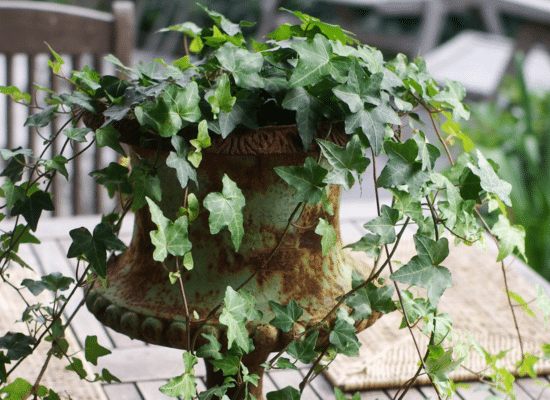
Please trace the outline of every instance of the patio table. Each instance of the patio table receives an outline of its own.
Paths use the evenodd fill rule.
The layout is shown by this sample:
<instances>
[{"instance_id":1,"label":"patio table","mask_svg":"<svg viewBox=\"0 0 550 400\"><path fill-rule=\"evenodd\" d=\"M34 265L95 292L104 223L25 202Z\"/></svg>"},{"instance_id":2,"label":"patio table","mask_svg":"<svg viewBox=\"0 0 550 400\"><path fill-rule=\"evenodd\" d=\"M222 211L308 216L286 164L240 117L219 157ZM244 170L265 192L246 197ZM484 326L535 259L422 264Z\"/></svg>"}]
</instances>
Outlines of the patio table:
<instances>
[{"instance_id":1,"label":"patio table","mask_svg":"<svg viewBox=\"0 0 550 400\"><path fill-rule=\"evenodd\" d=\"M113 374L121 379L122 383L105 384L101 387L109 400L145 400L168 399L157 389L170 378L182 373L181 350L151 345L137 340L133 340L102 325L83 307L72 322L71 328L78 343L82 346L87 335L96 335L100 344L112 351L111 355L100 358L96 371L106 368ZM59 217L40 220L37 235L43 243L39 246L23 245L21 250L29 256L37 272L44 274L59 271L68 276L74 275L75 260L67 260L65 256L72 240L68 236L68 230L83 226L91 230L99 222L99 216L82 216L78 217ZM358 241L364 230L359 222L373 216L375 208L372 200L360 202L343 202L341 209L341 230L343 242ZM301 365L299 371L287 370L276 370L268 372L264 382L265 390L270 391L290 385L297 386L307 372L309 366ZM334 399L333 387L322 374L314 380L306 389L302 398L307 400L326 399ZM535 383L535 379L522 379L517 380L518 400L527 400L536 399L541 390ZM485 388L480 388L480 383L473 382L470 390L459 389L459 399L473 400L483 399L492 394ZM395 394L397 389L362 390L360 398L370 400L379 399L390 400ZM432 387L420 386L411 390L406 396L408 400L436 398ZM539 278L525 266L520 265L521 273L527 276L534 283L542 283L550 294L550 284ZM205 389L205 368L200 362L196 371L199 389ZM121 238L127 243L130 239L133 225L130 219L122 227ZM550 383L550 375L537 378L546 383ZM550 389L540 399L550 399ZM0 229L7 229L5 220L0 225ZM74 375L75 386L79 384L79 379ZM9 327L0 327L0 333ZM74 303L67 311L74 310Z\"/></svg>"}]
</instances>

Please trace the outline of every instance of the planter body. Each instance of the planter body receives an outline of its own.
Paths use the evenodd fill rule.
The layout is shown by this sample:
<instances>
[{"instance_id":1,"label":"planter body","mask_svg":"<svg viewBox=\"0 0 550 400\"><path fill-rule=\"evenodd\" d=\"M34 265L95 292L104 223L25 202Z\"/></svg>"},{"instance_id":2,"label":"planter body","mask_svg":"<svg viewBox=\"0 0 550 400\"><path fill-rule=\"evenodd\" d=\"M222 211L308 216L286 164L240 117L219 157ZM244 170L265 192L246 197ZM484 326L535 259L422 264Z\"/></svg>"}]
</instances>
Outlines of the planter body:
<instances>
[{"instance_id":1,"label":"planter body","mask_svg":"<svg viewBox=\"0 0 550 400\"><path fill-rule=\"evenodd\" d=\"M190 313L197 312L202 320L222 301L227 287L237 288L250 277L255 275L242 289L252 293L263 316L261 320L250 323L248 329L257 349L245 359L250 369L261 374L259 364L265 360L269 353L281 349L308 325L319 322L336 303L336 298L351 289L351 273L354 268L366 276L371 268L357 262L341 249L338 212L340 189L337 185L329 188L329 198L335 213L331 216L322 210L321 204L313 205L306 204L298 218L293 221L279 247L266 265L266 260L283 236L289 217L298 204L294 190L274 172L273 167L303 165L307 156L317 158L316 151L303 152L294 127L270 127L251 132L234 132L225 140L213 143L197 171L199 185L190 184L189 190L196 194L201 206L199 217L189 225L189 238L193 245L194 270L181 272ZM107 289L97 283L89 296L87 306L104 324L133 338L156 344L180 348L187 348L187 334L182 297L178 284L171 285L165 268L151 257L154 250L149 233L158 228L152 223L147 206L136 212L134 234L130 245L125 253L111 260L107 270ZM208 222L210 212L201 205L205 196L212 191L222 192L222 178L225 173L242 191L246 201L244 209L244 235L240 249L236 253L227 228L215 235L211 234ZM158 171L163 191L162 200L159 204L165 216L173 220L185 197L174 170L164 164ZM293 298L305 312L293 331L285 333L268 324L274 315L267 304L270 300L286 305ZM319 217L326 218L336 231L337 245L323 257L321 249L321 236L314 233ZM196 334L196 348L205 340L195 330L223 337L224 327L219 325L216 317L204 323L191 321L191 335ZM357 327L363 329L373 323L380 315L374 313L369 320L362 321ZM345 135L332 133L333 141L345 141ZM151 152L135 149L143 157L155 157ZM173 263L167 261L167 268L173 268ZM326 335L321 334L320 340L326 340ZM320 127L321 135L327 133Z\"/></svg>"}]
</instances>

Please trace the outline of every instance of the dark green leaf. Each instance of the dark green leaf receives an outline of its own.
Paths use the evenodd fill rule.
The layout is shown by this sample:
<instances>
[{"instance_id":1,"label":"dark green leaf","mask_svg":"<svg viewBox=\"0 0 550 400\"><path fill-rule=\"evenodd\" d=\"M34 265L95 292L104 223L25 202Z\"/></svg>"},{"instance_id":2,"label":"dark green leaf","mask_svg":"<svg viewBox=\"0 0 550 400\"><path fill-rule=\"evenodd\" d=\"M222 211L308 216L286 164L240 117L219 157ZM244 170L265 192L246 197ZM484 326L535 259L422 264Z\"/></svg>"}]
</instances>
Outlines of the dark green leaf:
<instances>
[{"instance_id":1,"label":"dark green leaf","mask_svg":"<svg viewBox=\"0 0 550 400\"><path fill-rule=\"evenodd\" d=\"M364 103L368 103L374 105L380 105L380 87L383 77L383 73L377 73L369 77L360 65L356 58L354 59L348 74L346 84L337 86L333 90L334 94L340 99L347 104L352 113L356 113L364 108Z\"/></svg>"},{"instance_id":2,"label":"dark green leaf","mask_svg":"<svg viewBox=\"0 0 550 400\"><path fill-rule=\"evenodd\" d=\"M4 176L8 178L14 183L19 182L22 178L23 173L25 166L25 156L22 154L18 154L11 156L7 156L5 155L11 151L5 149L2 153L5 160L10 159L9 163L6 167L0 174L0 176ZM28 151L32 156L32 151Z\"/></svg>"},{"instance_id":3,"label":"dark green leaf","mask_svg":"<svg viewBox=\"0 0 550 400\"><path fill-rule=\"evenodd\" d=\"M4 336L0 338L0 348L7 350L6 356L11 360L18 360L29 355L33 353L33 347L36 341L33 337L25 335L21 333L17 333L7 332Z\"/></svg>"},{"instance_id":4,"label":"dark green leaf","mask_svg":"<svg viewBox=\"0 0 550 400\"><path fill-rule=\"evenodd\" d=\"M40 190L35 192L29 197L28 197L23 201L18 201L14 206L11 213L12 216L19 215L23 216L32 230L36 231L39 219L43 210L52 211L55 209L51 199L50 194Z\"/></svg>"},{"instance_id":5,"label":"dark green leaf","mask_svg":"<svg viewBox=\"0 0 550 400\"><path fill-rule=\"evenodd\" d=\"M111 162L108 167L100 170L93 171L89 175L96 178L96 182L106 187L111 198L118 192L128 194L132 193L132 187L128 178L129 169L115 162Z\"/></svg>"},{"instance_id":6,"label":"dark green leaf","mask_svg":"<svg viewBox=\"0 0 550 400\"><path fill-rule=\"evenodd\" d=\"M448 256L449 252L449 246L447 238L440 238L437 242L433 240L426 236L419 234L417 234L413 237L418 256L426 256L429 258L432 265L438 265Z\"/></svg>"},{"instance_id":7,"label":"dark green leaf","mask_svg":"<svg viewBox=\"0 0 550 400\"><path fill-rule=\"evenodd\" d=\"M302 87L298 87L288 91L282 103L283 108L296 111L296 122L299 133L303 143L304 149L308 149L316 134L318 125L322 118L324 105L319 99L309 93L307 89Z\"/></svg>"},{"instance_id":8,"label":"dark green leaf","mask_svg":"<svg viewBox=\"0 0 550 400\"><path fill-rule=\"evenodd\" d=\"M305 339L301 342L293 341L287 349L287 353L294 358L299 361L307 364L311 362L319 355L315 351L315 349L319 333L318 331L314 331Z\"/></svg>"},{"instance_id":9,"label":"dark green leaf","mask_svg":"<svg viewBox=\"0 0 550 400\"><path fill-rule=\"evenodd\" d=\"M236 100L230 112L221 112L219 115L219 126L222 137L225 138L240 124L241 124L252 129L258 129L257 119L258 107L258 102L259 100L256 95L249 91L243 90L237 92L235 96Z\"/></svg>"},{"instance_id":10,"label":"dark green leaf","mask_svg":"<svg viewBox=\"0 0 550 400\"><path fill-rule=\"evenodd\" d=\"M266 398L268 400L300 400L301 396L300 392L292 386L287 386L285 388L267 393Z\"/></svg>"},{"instance_id":11,"label":"dark green leaf","mask_svg":"<svg viewBox=\"0 0 550 400\"><path fill-rule=\"evenodd\" d=\"M356 356L359 354L359 350L360 344L356 336L354 326L347 321L343 320L337 320L335 325L329 336L330 343L335 345L339 353L349 356Z\"/></svg>"},{"instance_id":12,"label":"dark green leaf","mask_svg":"<svg viewBox=\"0 0 550 400\"><path fill-rule=\"evenodd\" d=\"M127 156L119 141L120 133L111 125L107 125L106 127L96 130L96 138L98 147L108 147L114 150L118 153L125 157Z\"/></svg>"},{"instance_id":13,"label":"dark green leaf","mask_svg":"<svg viewBox=\"0 0 550 400\"><path fill-rule=\"evenodd\" d=\"M6 383L7 381L7 375L6 364L10 364L11 360L7 357L3 351L0 351L0 383Z\"/></svg>"},{"instance_id":14,"label":"dark green leaf","mask_svg":"<svg viewBox=\"0 0 550 400\"><path fill-rule=\"evenodd\" d=\"M214 367L215 371L221 370L224 376L233 376L237 374L239 370L240 362L239 358L233 355L227 355L227 357L216 360L208 360Z\"/></svg>"},{"instance_id":15,"label":"dark green leaf","mask_svg":"<svg viewBox=\"0 0 550 400\"><path fill-rule=\"evenodd\" d=\"M222 193L214 192L209 193L204 200L203 204L210 212L209 220L210 232L215 235L222 229L227 226L231 234L232 240L237 252L244 236L243 219L242 209L245 207L245 199L242 192L232 180L225 174L222 179L223 186Z\"/></svg>"},{"instance_id":16,"label":"dark green leaf","mask_svg":"<svg viewBox=\"0 0 550 400\"><path fill-rule=\"evenodd\" d=\"M402 185L408 185L408 192L415 197L420 191L425 182L429 181L429 174L422 170L422 163L417 161L418 153L418 146L414 140L410 139L404 143L386 142L384 147L389 157L388 163L380 175L377 184L380 187L390 188Z\"/></svg>"},{"instance_id":17,"label":"dark green leaf","mask_svg":"<svg viewBox=\"0 0 550 400\"><path fill-rule=\"evenodd\" d=\"M294 325L295 322L300 318L303 313L303 309L299 307L294 299L291 299L288 305L282 305L277 303L273 301L268 301L270 308L275 312L275 317L270 322L270 324L280 329L284 332L290 331Z\"/></svg>"},{"instance_id":18,"label":"dark green leaf","mask_svg":"<svg viewBox=\"0 0 550 400\"><path fill-rule=\"evenodd\" d=\"M46 160L45 165L46 171L49 171L53 169L59 171L67 180L68 178L68 172L65 165L66 165L68 161L66 157L63 156L58 154L54 156L51 160Z\"/></svg>"},{"instance_id":19,"label":"dark green leaf","mask_svg":"<svg viewBox=\"0 0 550 400\"><path fill-rule=\"evenodd\" d=\"M346 190L349 190L355 182L355 180L351 172L355 172L359 175L365 171L371 161L364 157L358 135L354 135L344 148L330 142L319 139L317 140L324 155L333 168L328 174L324 180L327 184L334 184L343 185Z\"/></svg>"},{"instance_id":20,"label":"dark green leaf","mask_svg":"<svg viewBox=\"0 0 550 400\"><path fill-rule=\"evenodd\" d=\"M111 351L103 347L98 343L97 336L87 336L85 342L85 359L93 364L97 366L97 360L98 358L106 355L111 354Z\"/></svg>"},{"instance_id":21,"label":"dark green leaf","mask_svg":"<svg viewBox=\"0 0 550 400\"><path fill-rule=\"evenodd\" d=\"M25 201L26 197L25 188L21 186L16 186L11 180L7 179L1 187L4 193L4 196L6 200L6 205L9 211L18 201Z\"/></svg>"},{"instance_id":22,"label":"dark green leaf","mask_svg":"<svg viewBox=\"0 0 550 400\"><path fill-rule=\"evenodd\" d=\"M50 105L42 110L41 112L32 115L28 117L24 125L24 126L35 127L43 127L49 124L52 120L56 118L57 105Z\"/></svg>"},{"instance_id":23,"label":"dark green leaf","mask_svg":"<svg viewBox=\"0 0 550 400\"><path fill-rule=\"evenodd\" d=\"M276 167L274 169L279 176L291 186L296 189L296 193L295 197L298 202L307 202L310 204L316 204L321 200L322 194L322 188L326 185L323 181L328 172L328 171L317 164L312 158L308 157L303 166L298 166Z\"/></svg>"},{"instance_id":24,"label":"dark green leaf","mask_svg":"<svg viewBox=\"0 0 550 400\"><path fill-rule=\"evenodd\" d=\"M37 296L44 290L48 290L54 292L59 291L63 291L68 290L71 284L74 283L74 279L67 277L63 276L60 272L55 272L45 276L42 276L40 281L36 281L31 279L24 279L21 283L21 285L26 287L30 290L33 295Z\"/></svg>"},{"instance_id":25,"label":"dark green leaf","mask_svg":"<svg viewBox=\"0 0 550 400\"><path fill-rule=\"evenodd\" d=\"M129 177L129 181L134 187L134 197L132 207L132 211L136 211L147 204L145 199L147 196L160 202L162 195L162 190L160 184L160 180L156 172L148 163L145 159L141 159L139 165L135 165L132 167L132 171Z\"/></svg>"},{"instance_id":26,"label":"dark green leaf","mask_svg":"<svg viewBox=\"0 0 550 400\"><path fill-rule=\"evenodd\" d=\"M109 383L115 382L120 383L121 383L121 380L115 376L110 373L107 369L103 368L102 371L101 380L106 382Z\"/></svg>"},{"instance_id":27,"label":"dark green leaf","mask_svg":"<svg viewBox=\"0 0 550 400\"><path fill-rule=\"evenodd\" d=\"M283 369L289 369L298 370L298 367L287 358L283 357L281 357L277 359L277 363L276 364L278 368Z\"/></svg>"},{"instance_id":28,"label":"dark green leaf","mask_svg":"<svg viewBox=\"0 0 550 400\"><path fill-rule=\"evenodd\" d=\"M93 131L89 128L66 128L63 132L63 134L69 138L69 139L82 143L87 141L86 136L89 132Z\"/></svg>"}]
</instances>

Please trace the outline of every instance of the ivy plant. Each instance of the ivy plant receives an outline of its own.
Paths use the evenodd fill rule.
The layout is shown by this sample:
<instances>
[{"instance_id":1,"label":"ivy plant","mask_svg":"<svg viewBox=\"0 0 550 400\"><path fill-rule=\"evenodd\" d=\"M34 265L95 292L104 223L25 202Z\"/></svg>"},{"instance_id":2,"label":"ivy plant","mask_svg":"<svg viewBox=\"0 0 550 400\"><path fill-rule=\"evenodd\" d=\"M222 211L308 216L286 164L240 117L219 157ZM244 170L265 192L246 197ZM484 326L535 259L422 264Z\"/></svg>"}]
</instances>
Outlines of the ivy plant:
<instances>
[{"instance_id":1,"label":"ivy plant","mask_svg":"<svg viewBox=\"0 0 550 400\"><path fill-rule=\"evenodd\" d=\"M497 166L476 149L459 127L469 116L463 87L455 81L438 86L421 58L410 60L402 54L386 62L379 50L356 41L351 33L297 11L288 11L301 21L297 25L284 24L268 35L265 43L246 40L241 31L249 22L234 23L221 14L204 9L214 24L204 29L189 21L165 29L183 32L187 54L169 65L161 59L146 65L126 66L112 55L105 58L116 66L124 77L103 76L87 67L67 77L75 89L70 93L47 92L47 105L41 106L15 87L1 87L0 91L15 101L38 109L24 124L39 131L60 117L71 119L45 140L45 147L56 149L52 156L20 148L0 150L5 163L0 191L0 220L7 218L13 227L0 233L0 275L3 285L8 285L29 304L21 319L28 328L25 333L5 332L0 339L0 398L56 398L55 388L42 387L40 374L33 383L16 377L20 360L32 355L40 342L50 340L52 348L48 355L67 359L69 369L85 380L110 382L118 380L106 370L89 378L81 359L69 349L63 333L72 318L62 314L78 287L106 276L110 254L125 251L126 246L117 236L123 217L147 206L157 230L151 232L155 261L175 260L176 269L169 274L170 282L180 285L188 325L199 316L187 307L182 269L193 270L191 225L203 210L209 213L208 223L211 234L229 233L234 252L238 252L246 234L242 212L247 200L238 185L224 172L219 191L209 193L201 203L189 188L199 184L197 174L213 137L228 138L238 126L253 129L275 125L295 125L304 151L315 147L317 158L308 157L302 165L275 167L276 174L294 190L299 206L321 204L326 215L335 215L327 196L331 184L348 190L365 179L373 179L377 197L379 189L387 189L393 197L391 205L378 207L378 217L364 223L365 235L347 248L370 256L376 266L369 277L353 273L350 292L343 293L321 323L298 332L280 352L263 365L264 369L296 369L299 362L313 365L299 387L287 387L267 394L267 399L299 399L307 383L338 355L357 356L360 348L356 327L373 313L402 312L404 329L423 323L422 332L431 339L426 354L419 354L419 370L398 395L402 397L420 374L428 374L439 398L450 397L456 387L447 375L464 361L463 351L442 341L452 330L452 316L438 312L439 300L453 284L451 272L445 262L451 241L484 247L488 239L500 244L498 261L512 254L524 256L524 229L509 222L505 208L511 205L511 185L499 178ZM163 191L158 174L159 159L137 157L131 168L124 161L90 173L120 204L117 212L104 216L92 232L82 227L67 233L73 239L67 255L87 267L73 278L57 273L13 283L9 269L33 267L18 254L21 243L39 244L35 234L42 212L54 209L49 191L54 175L67 176L72 159L65 154L66 146L77 142L90 146L108 147L125 158L128 154L124 143L154 151L167 144L170 149L165 165L174 170L184 195L175 219L162 214ZM224 338L203 333L204 344L199 347L189 337L180 373L159 389L163 394L186 399L249 398L260 377L248 369L243 357L255 348L247 327L262 317L255 298L243 287L227 287L222 303L210 311L226 329ZM305 312L294 299L283 305L270 300L271 326L283 332L293 332ZM471 345L487 359L487 371L478 371L481 380L493 379L493 386L512 395L511 378L497 367L498 355L489 354L472 340ZM199 357L208 358L214 369L224 375L224 382L198 394L194 371ZM399 268L391 259L406 229L412 230L417 254ZM325 256L337 242L335 229L321 216L315 225L315 234L322 237L320 253ZM342 126L348 140L342 146L317 136L319 125ZM84 358L95 366L108 351L92 336L85 341ZM549 356L548 344L536 355L522 353L517 372L530 375L536 362ZM550 303L540 289L536 304L548 320ZM53 294L52 304L44 304L28 297L46 290ZM52 49L52 70L60 76L63 59ZM443 156L451 166L445 173L437 171L434 164ZM430 144L424 131L433 129L438 144ZM486 221L478 210L486 204L492 217ZM300 209L288 216L288 228ZM334 395L340 400L346 396L337 389ZM528 306L516 293L513 300ZM380 168L382 156L388 161ZM182 132L195 132L191 138Z\"/></svg>"}]
</instances>

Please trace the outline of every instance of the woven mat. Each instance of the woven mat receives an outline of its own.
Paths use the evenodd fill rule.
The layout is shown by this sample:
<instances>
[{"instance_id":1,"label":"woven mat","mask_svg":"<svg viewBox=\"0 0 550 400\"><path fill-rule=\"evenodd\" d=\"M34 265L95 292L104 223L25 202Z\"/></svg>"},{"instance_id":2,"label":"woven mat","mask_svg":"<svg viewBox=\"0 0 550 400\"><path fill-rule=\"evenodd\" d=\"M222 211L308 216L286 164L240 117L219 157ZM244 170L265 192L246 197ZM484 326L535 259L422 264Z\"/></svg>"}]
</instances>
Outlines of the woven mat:
<instances>
[{"instance_id":1,"label":"woven mat","mask_svg":"<svg viewBox=\"0 0 550 400\"><path fill-rule=\"evenodd\" d=\"M91 383L79 379L75 372L64 370L68 363L66 359L60 360L55 357L52 357L40 384L57 392L62 399L70 398L74 400L108 400L99 383ZM14 290L0 280L0 337L8 331L27 333L26 328L21 322L14 325L15 320L20 320L26 306ZM31 356L27 357L23 362L8 379L8 384L16 378L22 378L33 384L38 376L45 360L51 343L43 341ZM24 270L17 265L13 265L9 272L11 282L18 285L24 278L39 279L34 273L28 270ZM72 355L80 349L77 340L71 331L67 330L65 336L70 345L69 351ZM26 296L29 301L37 300L47 305L54 298L48 293L44 292L35 298L27 291ZM88 364L84 364L90 379L94 376ZM78 352L76 356L86 363L83 352ZM14 360L11 364L7 364L7 369L14 365Z\"/></svg>"},{"instance_id":2,"label":"woven mat","mask_svg":"<svg viewBox=\"0 0 550 400\"><path fill-rule=\"evenodd\" d=\"M438 310L451 314L453 325L459 334L453 337L454 343L459 340L467 341L468 331L475 340L493 355L503 350L512 349L501 362L511 373L514 369L515 361L520 359L519 343L505 295L501 264L495 262L495 253L463 245L454 248L450 240L451 253L442 264L451 270L455 286L445 291ZM371 327L358 335L361 345L360 356L356 358L338 356L325 373L332 384L344 390L361 390L375 388L399 387L414 375L418 367L418 354L414 346L408 329L397 330L403 317L398 311L384 316ZM520 308L516 308L521 333L523 337L524 351L536 355L541 355L541 345L550 342L550 326L545 332L541 316L537 319L530 317ZM519 294L528 302L536 297L536 289L507 265L509 290ZM402 241L394 259L406 264L415 253L413 240ZM481 356L471 349L466 366L473 371L481 371L486 365ZM473 375L462 367L449 375L452 380L459 381L475 379ZM538 362L536 370L540 375L550 373L550 359L543 363ZM424 355L429 340L417 330L415 334ZM418 384L429 384L426 376L417 379ZM355 258L361 258L362 252L352 252ZM536 312L537 308L533 303L531 308ZM369 259L365 257L364 261L369 263Z\"/></svg>"}]
</instances>

